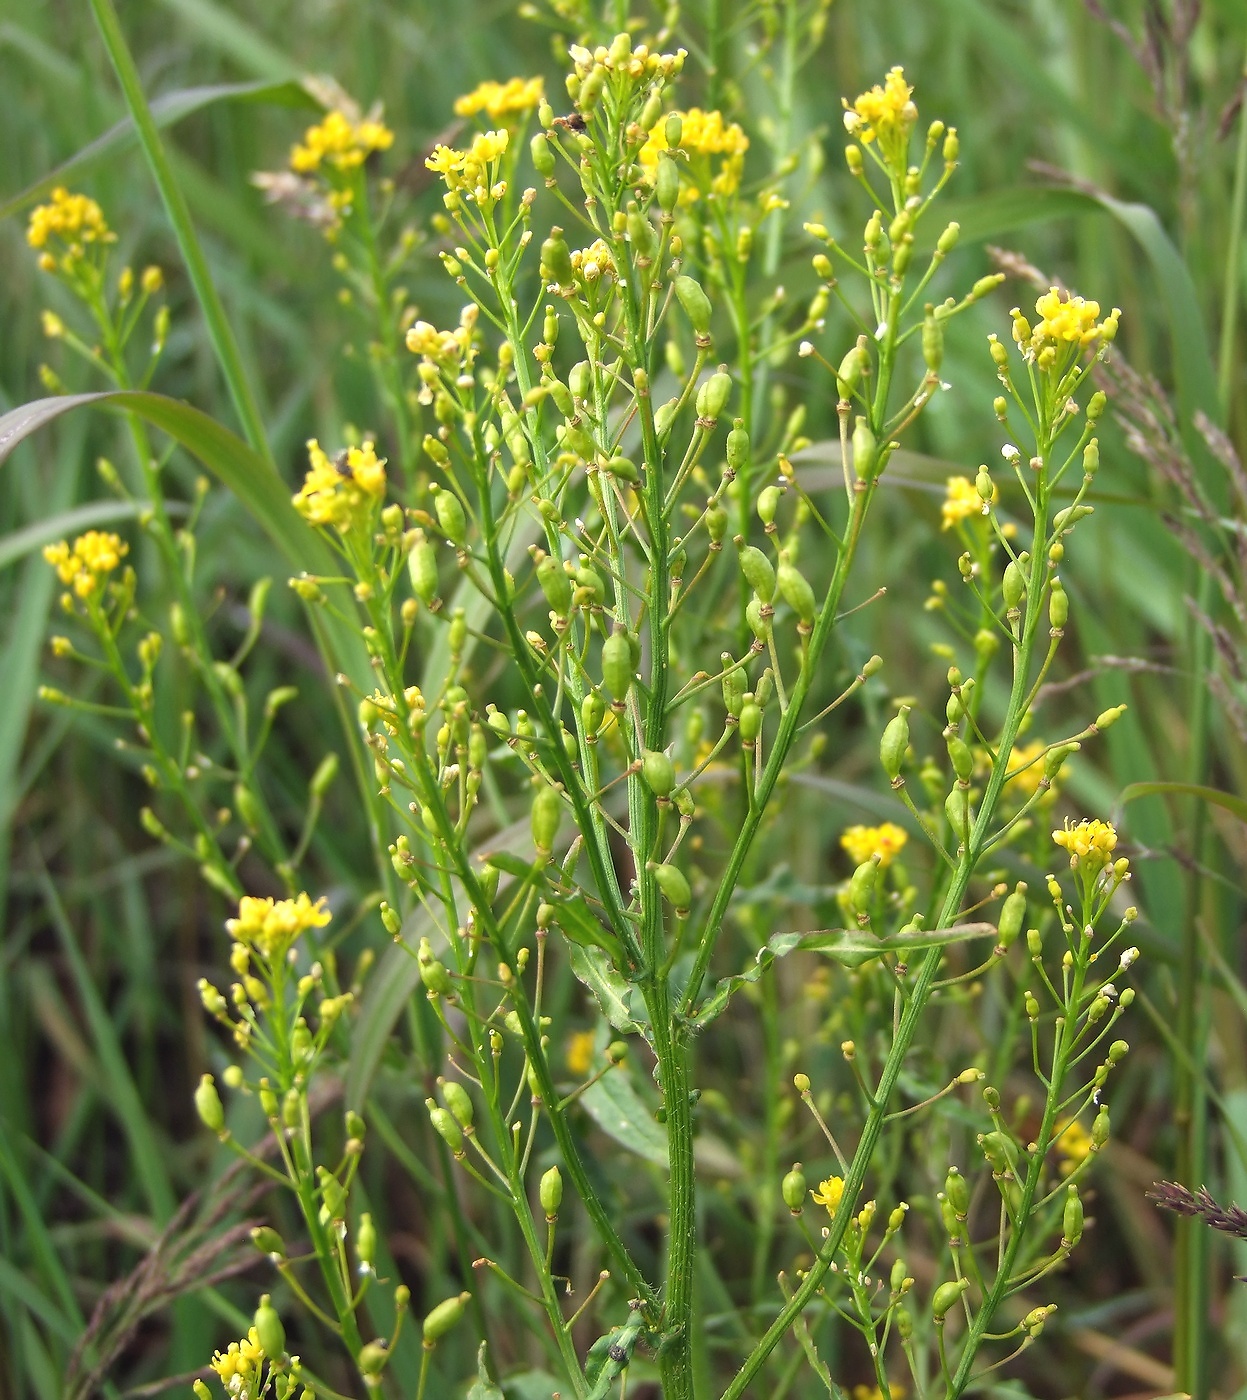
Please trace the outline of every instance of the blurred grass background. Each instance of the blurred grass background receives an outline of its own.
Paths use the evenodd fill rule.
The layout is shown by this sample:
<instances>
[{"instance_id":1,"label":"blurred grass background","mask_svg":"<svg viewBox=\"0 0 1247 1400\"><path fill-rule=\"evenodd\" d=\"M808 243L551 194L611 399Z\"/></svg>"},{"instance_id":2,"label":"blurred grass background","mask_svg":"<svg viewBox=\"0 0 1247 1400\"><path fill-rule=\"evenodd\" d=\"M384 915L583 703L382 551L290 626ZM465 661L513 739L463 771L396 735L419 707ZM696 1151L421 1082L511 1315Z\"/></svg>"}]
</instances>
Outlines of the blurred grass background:
<instances>
[{"instance_id":1,"label":"blurred grass background","mask_svg":"<svg viewBox=\"0 0 1247 1400\"><path fill-rule=\"evenodd\" d=\"M214 1056L193 985L221 960L221 904L138 828L144 789L109 727L36 707L57 590L35 547L61 530L56 518L103 497L92 463L117 449L111 421L71 416L17 452L0 482L0 883L0 1397L60 1397L71 1350L103 1289L134 1266L208 1168L212 1153L190 1112L191 1087ZM1053 278L1124 311L1121 352L1176 396L1180 429L1214 504L1229 509L1224 476L1191 427L1199 407L1247 449L1242 321L1240 96L1247 17L1243 0L1104 0L930 0L925 5L835 0L822 49L799 75L796 130L839 171L840 102L903 62L922 111L961 128L963 164L951 195L965 227L959 277L990 271L989 243L1016 250ZM1158 1216L1142 1192L1169 1176L1247 1201L1247 1168L1232 1148L1247 1135L1241 873L1247 846L1238 820L1171 794L1133 801L1121 818L1137 867L1148 1005L1131 1017L1132 1056L1114 1102L1120 1134L1098 1176L1102 1224L1061 1301L1059 1365L1034 1381L1036 1395L1247 1394L1247 1320L1224 1246ZM1130 782L1185 779L1244 793L1244 747L1207 680L1214 653L1188 604L1205 578L1166 516L1182 508L1175 489L1108 430L1095 519L1080 530L1064 576L1077 606L1065 673L1081 685L1053 698L1053 730L1125 699L1131 712L1075 769L1072 808L1101 816ZM419 157L448 121L453 99L483 78L542 72L556 91L560 73L545 32L509 4L271 0L262 8L215 0L142 0L121 10L149 97L197 86L329 73L364 104L379 99L399 137L387 168L410 193L412 221L423 225L436 206ZM183 119L168 134L174 160L283 469L292 481L303 439L369 423L376 406L321 238L265 206L249 174L282 167L305 114L265 102L218 102ZM847 645L886 655L894 693L935 694L945 664L927 650L938 631L921 605L951 556L937 529L941 479L999 454L985 335L1033 293L1013 281L951 333L944 373L958 391L935 404L908 446L934 459L889 494L869 545L861 587L887 582L888 599L856 620ZM62 0L8 0L0 14L0 206L87 145L124 114L118 87L85 7ZM230 407L141 153L133 146L100 160L79 183L103 203L127 259L165 267L176 328L157 386L233 423ZM143 1317L103 1390L115 1396L197 1369L234 1326L253 1291L221 1283ZM276 787L290 793L339 735L294 608L278 588L253 684L303 683L303 702L270 751ZM237 644L248 587L273 566L260 533L224 491L212 492L200 526L201 603L222 648ZM38 395L46 282L35 273L18 210L0 224L0 412ZM419 1163L373 1207L412 1268L425 1269L442 1246ZM693 53L683 91L689 106L706 93L707 26L719 14L719 83L750 85L750 56L730 37L744 7L712 0L684 6ZM792 866L823 882L837 832L864 810L827 786L795 807ZM370 887L367 847L342 792L314 852L326 882L358 900ZM818 781L876 786L870 723L825 756ZM793 201L834 226L843 187L807 163ZM414 298L431 320L457 300L432 256L416 261ZM798 237L786 249L781 281L809 286L809 248ZM1070 188L1150 207L1153 222L1116 214ZM833 436L834 402L811 402L810 436ZM1205 591L1201 604L1236 633L1233 612ZM1240 520L1209 541L1231 558ZM194 473L175 460L172 473L189 500ZM1105 1359L1109 1338L1131 1354Z\"/></svg>"}]
</instances>

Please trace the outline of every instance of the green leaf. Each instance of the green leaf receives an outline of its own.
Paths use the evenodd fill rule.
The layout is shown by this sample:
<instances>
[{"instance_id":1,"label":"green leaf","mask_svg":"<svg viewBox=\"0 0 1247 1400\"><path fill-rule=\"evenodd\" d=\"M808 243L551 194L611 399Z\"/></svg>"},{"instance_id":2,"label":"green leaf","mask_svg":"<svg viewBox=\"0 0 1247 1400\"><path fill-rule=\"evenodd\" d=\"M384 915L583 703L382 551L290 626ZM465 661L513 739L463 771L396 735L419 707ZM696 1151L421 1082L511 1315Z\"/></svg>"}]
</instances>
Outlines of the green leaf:
<instances>
[{"instance_id":1,"label":"green leaf","mask_svg":"<svg viewBox=\"0 0 1247 1400\"><path fill-rule=\"evenodd\" d=\"M631 1014L630 1000L633 989L612 965L609 957L603 949L570 941L567 946L571 968L576 977L590 990L603 1014L616 1030L626 1033L638 1033L642 1028Z\"/></svg>"},{"instance_id":2,"label":"green leaf","mask_svg":"<svg viewBox=\"0 0 1247 1400\"><path fill-rule=\"evenodd\" d=\"M505 1400L503 1392L491 1379L486 1364L487 1345L483 1340L478 1348L477 1361L477 1379L468 1390L466 1400Z\"/></svg>"},{"instance_id":3,"label":"green leaf","mask_svg":"<svg viewBox=\"0 0 1247 1400\"><path fill-rule=\"evenodd\" d=\"M733 994L746 984L757 982L774 961L794 951L819 952L847 967L855 968L890 951L927 949L996 934L995 926L988 923L972 923L949 928L878 937L866 931L841 929L780 933L773 936L758 952L753 963L741 973L721 980L690 1022L695 1029L704 1028L721 1014Z\"/></svg>"},{"instance_id":4,"label":"green leaf","mask_svg":"<svg viewBox=\"0 0 1247 1400\"><path fill-rule=\"evenodd\" d=\"M118 521L137 518L146 508L142 503L127 501L103 501L89 503L56 513L0 538L0 569L7 568L46 544ZM185 514L185 509L180 502L169 502L166 507L170 515Z\"/></svg>"},{"instance_id":5,"label":"green leaf","mask_svg":"<svg viewBox=\"0 0 1247 1400\"><path fill-rule=\"evenodd\" d=\"M1154 795L1169 795L1191 797L1226 810L1242 822L1247 823L1247 800L1214 788L1191 783L1164 781L1146 781L1130 784L1122 791L1119 801L1123 806L1134 799Z\"/></svg>"},{"instance_id":6,"label":"green leaf","mask_svg":"<svg viewBox=\"0 0 1247 1400\"><path fill-rule=\"evenodd\" d=\"M617 967L622 960L622 949L614 933L593 916L583 896L576 895L560 901L557 907L557 918L558 924L565 937L572 943L586 948L602 950L610 963Z\"/></svg>"},{"instance_id":7,"label":"green leaf","mask_svg":"<svg viewBox=\"0 0 1247 1400\"><path fill-rule=\"evenodd\" d=\"M153 99L148 106L157 128L169 127L191 113L221 102L271 103L277 105L321 110L320 104L302 82L288 80L206 85L177 90ZM126 117L24 190L0 203L0 219L17 215L49 194L54 187L71 183L99 160L127 149L136 142L138 134L133 117Z\"/></svg>"},{"instance_id":8,"label":"green leaf","mask_svg":"<svg viewBox=\"0 0 1247 1400\"><path fill-rule=\"evenodd\" d=\"M632 1084L625 1070L617 1067L586 1089L578 1099L595 1122L606 1134L630 1151L665 1169L669 1166L666 1137Z\"/></svg>"}]
</instances>

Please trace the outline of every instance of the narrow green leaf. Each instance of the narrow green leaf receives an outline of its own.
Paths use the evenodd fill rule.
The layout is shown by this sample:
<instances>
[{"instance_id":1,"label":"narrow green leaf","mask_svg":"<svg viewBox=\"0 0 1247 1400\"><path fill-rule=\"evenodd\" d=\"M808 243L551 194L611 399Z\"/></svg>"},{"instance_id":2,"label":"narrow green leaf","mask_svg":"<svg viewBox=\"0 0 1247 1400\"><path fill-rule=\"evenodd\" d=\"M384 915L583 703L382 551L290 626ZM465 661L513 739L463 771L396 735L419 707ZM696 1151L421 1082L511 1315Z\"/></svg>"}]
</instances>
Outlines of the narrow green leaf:
<instances>
[{"instance_id":1,"label":"narrow green leaf","mask_svg":"<svg viewBox=\"0 0 1247 1400\"><path fill-rule=\"evenodd\" d=\"M1122 806L1138 798L1155 795L1167 795L1191 797L1227 811L1241 821L1247 824L1247 800L1214 788L1185 782L1155 781L1130 783L1122 792L1119 799Z\"/></svg>"},{"instance_id":2,"label":"narrow green leaf","mask_svg":"<svg viewBox=\"0 0 1247 1400\"><path fill-rule=\"evenodd\" d=\"M90 503L56 513L0 538L0 570L7 568L46 544L91 529L140 516L145 508L141 503L126 501L103 501ZM165 508L174 516L186 512L180 502L169 502Z\"/></svg>"},{"instance_id":3,"label":"narrow green leaf","mask_svg":"<svg viewBox=\"0 0 1247 1400\"><path fill-rule=\"evenodd\" d=\"M277 81L206 85L177 90L153 99L150 104L151 117L158 128L168 127L190 114L221 102L256 102L321 110L314 96L299 81ZM34 183L0 203L0 220L17 215L49 194L54 187L68 184L105 157L123 152L136 143L138 132L133 118L128 115Z\"/></svg>"},{"instance_id":4,"label":"narrow green leaf","mask_svg":"<svg viewBox=\"0 0 1247 1400\"><path fill-rule=\"evenodd\" d=\"M578 1099L602 1131L633 1153L665 1169L669 1165L666 1136L622 1069L616 1068L587 1088Z\"/></svg>"}]
</instances>

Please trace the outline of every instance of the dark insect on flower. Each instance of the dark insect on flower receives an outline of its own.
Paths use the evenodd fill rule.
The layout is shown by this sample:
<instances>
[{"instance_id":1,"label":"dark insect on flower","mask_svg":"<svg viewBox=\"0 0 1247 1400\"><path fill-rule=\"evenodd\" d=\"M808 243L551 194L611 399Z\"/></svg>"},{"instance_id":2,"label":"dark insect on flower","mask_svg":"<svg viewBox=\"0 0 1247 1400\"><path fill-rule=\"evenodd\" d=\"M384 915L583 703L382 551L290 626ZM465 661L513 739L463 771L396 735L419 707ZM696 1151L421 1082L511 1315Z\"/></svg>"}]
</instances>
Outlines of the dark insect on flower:
<instances>
[{"instance_id":1,"label":"dark insect on flower","mask_svg":"<svg viewBox=\"0 0 1247 1400\"><path fill-rule=\"evenodd\" d=\"M587 125L585 117L581 114L575 112L565 116L558 116L554 118L553 125L560 127L572 132L582 132L586 130Z\"/></svg>"},{"instance_id":2,"label":"dark insect on flower","mask_svg":"<svg viewBox=\"0 0 1247 1400\"><path fill-rule=\"evenodd\" d=\"M341 477L349 479L353 478L353 473L349 461L349 450L344 448L337 453L332 460L334 468Z\"/></svg>"}]
</instances>

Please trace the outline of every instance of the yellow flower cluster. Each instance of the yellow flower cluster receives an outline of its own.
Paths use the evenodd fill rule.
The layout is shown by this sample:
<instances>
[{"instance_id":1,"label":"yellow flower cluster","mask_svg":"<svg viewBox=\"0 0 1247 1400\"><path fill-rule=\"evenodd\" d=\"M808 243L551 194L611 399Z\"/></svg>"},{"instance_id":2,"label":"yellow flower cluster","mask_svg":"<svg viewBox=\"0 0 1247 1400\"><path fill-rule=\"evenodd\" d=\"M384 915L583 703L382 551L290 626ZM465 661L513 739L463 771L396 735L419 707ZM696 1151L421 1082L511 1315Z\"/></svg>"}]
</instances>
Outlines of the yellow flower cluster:
<instances>
[{"instance_id":1,"label":"yellow flower cluster","mask_svg":"<svg viewBox=\"0 0 1247 1400\"><path fill-rule=\"evenodd\" d=\"M455 366L462 362L472 349L475 326L479 315L479 309L471 303L462 312L459 326L454 330L440 330L428 322L419 319L408 330L405 341L408 350L440 366Z\"/></svg>"},{"instance_id":2,"label":"yellow flower cluster","mask_svg":"<svg viewBox=\"0 0 1247 1400\"><path fill-rule=\"evenodd\" d=\"M865 144L877 140L886 158L904 152L910 132L918 117L917 107L912 100L912 87L905 81L903 68L897 65L889 71L884 82L859 95L851 105L845 102L845 126L847 131Z\"/></svg>"},{"instance_id":3,"label":"yellow flower cluster","mask_svg":"<svg viewBox=\"0 0 1247 1400\"><path fill-rule=\"evenodd\" d=\"M313 902L305 892L295 898L278 900L247 896L240 898L238 917L226 921L226 929L233 938L263 958L273 961L280 959L307 929L325 927L333 917L324 907L324 896Z\"/></svg>"},{"instance_id":4,"label":"yellow flower cluster","mask_svg":"<svg viewBox=\"0 0 1247 1400\"><path fill-rule=\"evenodd\" d=\"M426 167L441 175L451 194L461 194L472 202L483 204L502 197L506 184L498 179L497 163L508 149L509 135L506 128L479 133L465 152L440 144L425 161Z\"/></svg>"},{"instance_id":5,"label":"yellow flower cluster","mask_svg":"<svg viewBox=\"0 0 1247 1400\"><path fill-rule=\"evenodd\" d=\"M1071 827L1067 818L1063 829L1052 832L1053 842L1068 852L1072 868L1087 867L1094 873L1108 864L1118 841L1117 832L1111 824L1098 819L1084 820Z\"/></svg>"},{"instance_id":6,"label":"yellow flower cluster","mask_svg":"<svg viewBox=\"0 0 1247 1400\"><path fill-rule=\"evenodd\" d=\"M44 559L55 568L61 582L72 587L80 598L88 598L99 590L105 577L118 567L129 546L115 534L90 530L75 540L72 549L64 540L44 547L43 554Z\"/></svg>"},{"instance_id":7,"label":"yellow flower cluster","mask_svg":"<svg viewBox=\"0 0 1247 1400\"><path fill-rule=\"evenodd\" d=\"M509 119L517 119L536 108L543 99L544 90L542 78L523 79L516 77L504 83L488 80L455 101L454 110L458 116L473 116L483 111L491 122L507 124Z\"/></svg>"},{"instance_id":8,"label":"yellow flower cluster","mask_svg":"<svg viewBox=\"0 0 1247 1400\"><path fill-rule=\"evenodd\" d=\"M613 277L616 271L609 248L603 240L597 239L586 248L572 251L570 255L573 268L586 282L597 280L601 276Z\"/></svg>"},{"instance_id":9,"label":"yellow flower cluster","mask_svg":"<svg viewBox=\"0 0 1247 1400\"><path fill-rule=\"evenodd\" d=\"M907 832L894 823L885 822L876 827L855 825L847 829L841 836L840 843L855 865L859 865L879 855L881 868L888 867L909 839Z\"/></svg>"},{"instance_id":10,"label":"yellow flower cluster","mask_svg":"<svg viewBox=\"0 0 1247 1400\"><path fill-rule=\"evenodd\" d=\"M253 1326L242 1340L230 1343L225 1353L216 1351L210 1364L232 1400L252 1400L259 1394L258 1385L264 1361L264 1354L259 1342L256 1330Z\"/></svg>"},{"instance_id":11,"label":"yellow flower cluster","mask_svg":"<svg viewBox=\"0 0 1247 1400\"><path fill-rule=\"evenodd\" d=\"M578 1077L582 1077L587 1074L593 1063L594 1032L585 1030L573 1033L569 1038L565 1053L565 1064L568 1072Z\"/></svg>"},{"instance_id":12,"label":"yellow flower cluster","mask_svg":"<svg viewBox=\"0 0 1247 1400\"><path fill-rule=\"evenodd\" d=\"M982 514L983 502L974 483L965 476L955 475L947 479L945 499L941 506L942 529L946 530L970 517Z\"/></svg>"},{"instance_id":13,"label":"yellow flower cluster","mask_svg":"<svg viewBox=\"0 0 1247 1400\"><path fill-rule=\"evenodd\" d=\"M1056 1136L1055 1143L1056 1150L1060 1158L1060 1170L1062 1175L1068 1175L1084 1162L1091 1152L1093 1141L1090 1131L1077 1119L1064 1118L1058 1121L1055 1127Z\"/></svg>"},{"instance_id":14,"label":"yellow flower cluster","mask_svg":"<svg viewBox=\"0 0 1247 1400\"><path fill-rule=\"evenodd\" d=\"M843 1197L844 1189L844 1180L838 1176L833 1176L821 1182L818 1191L811 1191L811 1195L816 1204L825 1206L829 1214L834 1217L836 1211Z\"/></svg>"},{"instance_id":15,"label":"yellow flower cluster","mask_svg":"<svg viewBox=\"0 0 1247 1400\"><path fill-rule=\"evenodd\" d=\"M386 487L385 460L377 458L373 442L365 441L361 447L351 447L332 460L325 454L316 439L311 439L307 444L311 464L300 490L293 498L294 507L312 525L348 528L370 511L372 506L384 496Z\"/></svg>"},{"instance_id":16,"label":"yellow flower cluster","mask_svg":"<svg viewBox=\"0 0 1247 1400\"><path fill-rule=\"evenodd\" d=\"M704 173L709 173L709 157L722 158L717 171L709 176L709 191L715 195L728 196L739 188L745 154L749 147L749 139L738 124L725 122L721 111L692 108L681 114L680 149L689 156L694 180L682 185L681 201L687 203L701 197L696 181L699 162ZM646 178L651 183L655 181L661 153L669 149L666 132L667 117L651 130L638 158Z\"/></svg>"},{"instance_id":17,"label":"yellow flower cluster","mask_svg":"<svg viewBox=\"0 0 1247 1400\"><path fill-rule=\"evenodd\" d=\"M353 122L343 111L335 110L328 113L322 122L307 129L302 142L291 149L290 168L297 173L308 174L318 171L324 165L341 172L356 170L372 153L388 149L393 143L394 133L381 121L372 117Z\"/></svg>"},{"instance_id":18,"label":"yellow flower cluster","mask_svg":"<svg viewBox=\"0 0 1247 1400\"><path fill-rule=\"evenodd\" d=\"M571 45L568 52L574 64L576 76L583 80L597 68L616 74L624 74L635 80L653 76L669 79L680 74L688 51L681 49L673 54L652 53L644 43L632 48L629 36L625 32L616 35L609 48L601 45L591 51L581 45Z\"/></svg>"},{"instance_id":19,"label":"yellow flower cluster","mask_svg":"<svg viewBox=\"0 0 1247 1400\"><path fill-rule=\"evenodd\" d=\"M34 249L44 249L53 236L72 248L81 244L115 241L115 235L109 229L99 204L88 196L71 193L63 187L55 187L48 204L40 205L33 210L27 227L27 243Z\"/></svg>"},{"instance_id":20,"label":"yellow flower cluster","mask_svg":"<svg viewBox=\"0 0 1247 1400\"><path fill-rule=\"evenodd\" d=\"M1038 356L1049 350L1054 352L1072 347L1082 349L1098 341L1110 342L1116 337L1121 310L1114 307L1102 321L1098 302L1071 295L1063 295L1059 289L1053 288L1038 299L1035 305L1038 322L1033 328L1019 308L1012 309L1013 337L1025 355Z\"/></svg>"}]
</instances>

